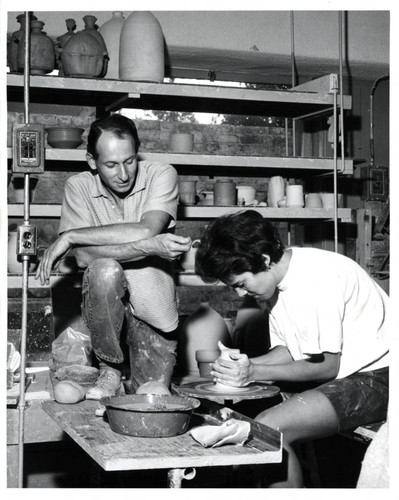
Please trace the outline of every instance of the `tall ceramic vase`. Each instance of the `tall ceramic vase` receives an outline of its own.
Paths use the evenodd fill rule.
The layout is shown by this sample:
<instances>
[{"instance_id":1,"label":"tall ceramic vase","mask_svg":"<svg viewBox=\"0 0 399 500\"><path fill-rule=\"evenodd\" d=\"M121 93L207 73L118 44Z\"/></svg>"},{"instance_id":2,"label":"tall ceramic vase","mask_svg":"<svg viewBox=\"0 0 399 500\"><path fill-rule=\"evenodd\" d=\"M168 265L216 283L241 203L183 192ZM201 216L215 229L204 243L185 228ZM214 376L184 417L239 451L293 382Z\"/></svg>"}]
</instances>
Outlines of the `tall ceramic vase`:
<instances>
[{"instance_id":1,"label":"tall ceramic vase","mask_svg":"<svg viewBox=\"0 0 399 500\"><path fill-rule=\"evenodd\" d=\"M222 316L213 309L207 302L203 302L197 310L186 319L182 326L179 342L179 364L180 372L185 375L193 375L198 376L199 374L197 362L195 356L196 350L217 350L219 340L228 347L231 347L231 339L227 325Z\"/></svg>"},{"instance_id":2,"label":"tall ceramic vase","mask_svg":"<svg viewBox=\"0 0 399 500\"><path fill-rule=\"evenodd\" d=\"M164 39L162 29L159 22L154 15L149 12L143 11L134 12L128 16L122 27L120 39L119 72L119 77L121 80L142 81L154 82L158 83L163 81L165 72L164 67Z\"/></svg>"},{"instance_id":3,"label":"tall ceramic vase","mask_svg":"<svg viewBox=\"0 0 399 500\"><path fill-rule=\"evenodd\" d=\"M54 43L51 38L46 35L42 30L45 24L43 21L33 20L30 24L31 28L30 45L30 71L32 75L42 75L53 72L55 65L55 50ZM17 56L17 64L19 72L24 72L25 64L25 39L20 40Z\"/></svg>"},{"instance_id":4,"label":"tall ceramic vase","mask_svg":"<svg viewBox=\"0 0 399 500\"><path fill-rule=\"evenodd\" d=\"M112 13L112 17L101 26L98 31L102 36L105 42L107 48L109 59L108 65L107 78L112 79L119 79L119 69L120 35L125 19L122 11L116 11Z\"/></svg>"},{"instance_id":5,"label":"tall ceramic vase","mask_svg":"<svg viewBox=\"0 0 399 500\"><path fill-rule=\"evenodd\" d=\"M7 49L7 62L11 73L18 73L18 68L17 62L19 43L24 39L25 33L25 22L26 14L19 14L16 18L18 23L20 24L20 29L12 33ZM37 18L31 14L30 19L35 21Z\"/></svg>"}]
</instances>

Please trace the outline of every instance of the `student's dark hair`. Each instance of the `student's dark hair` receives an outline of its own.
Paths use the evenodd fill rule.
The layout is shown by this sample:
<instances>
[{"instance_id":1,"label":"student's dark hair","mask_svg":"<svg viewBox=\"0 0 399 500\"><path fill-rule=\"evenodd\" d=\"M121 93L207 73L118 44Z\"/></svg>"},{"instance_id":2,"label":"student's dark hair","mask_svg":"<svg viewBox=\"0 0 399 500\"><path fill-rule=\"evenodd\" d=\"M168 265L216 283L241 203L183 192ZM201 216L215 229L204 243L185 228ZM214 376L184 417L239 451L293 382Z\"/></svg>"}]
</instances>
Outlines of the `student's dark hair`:
<instances>
[{"instance_id":1,"label":"student's dark hair","mask_svg":"<svg viewBox=\"0 0 399 500\"><path fill-rule=\"evenodd\" d=\"M277 231L272 224L265 219L257 212L253 210L248 210L233 214L222 216L209 225L202 239L196 255L195 269L197 274L206 282L226 281L232 274L236 275L248 272L257 273L267 269L262 255L268 254L272 262L277 263L282 257L284 248Z\"/></svg>"},{"instance_id":2,"label":"student's dark hair","mask_svg":"<svg viewBox=\"0 0 399 500\"><path fill-rule=\"evenodd\" d=\"M132 137L134 141L136 152L138 151L140 144L136 127L133 121L124 115L114 114L103 118L98 119L92 123L88 136L87 145L87 152L91 154L95 160L98 156L96 148L97 143L99 138L104 131L108 131L112 132L121 138L128 136Z\"/></svg>"}]
</instances>

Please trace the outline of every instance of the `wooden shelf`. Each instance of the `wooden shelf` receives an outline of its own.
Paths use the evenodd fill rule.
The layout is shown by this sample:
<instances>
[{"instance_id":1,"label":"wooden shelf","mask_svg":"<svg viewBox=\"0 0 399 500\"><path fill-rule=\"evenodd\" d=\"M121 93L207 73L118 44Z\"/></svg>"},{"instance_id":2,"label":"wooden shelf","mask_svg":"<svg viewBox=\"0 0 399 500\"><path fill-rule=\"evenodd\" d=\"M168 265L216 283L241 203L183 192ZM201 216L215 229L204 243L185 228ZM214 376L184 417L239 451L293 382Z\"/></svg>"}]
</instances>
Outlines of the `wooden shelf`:
<instances>
[{"instance_id":1,"label":"wooden shelf","mask_svg":"<svg viewBox=\"0 0 399 500\"><path fill-rule=\"evenodd\" d=\"M140 152L139 157L143 160L162 162L177 166L185 165L191 166L242 168L279 169L284 170L292 169L314 171L333 171L334 167L334 160L330 158L300 157L270 157L237 155L233 156L223 155L206 155L195 153L186 154L168 153L152 153ZM54 149L46 148L45 153L45 161L82 162L86 163L86 150L78 149ZM354 160L345 158L343 166L340 159L338 159L338 172L345 175L353 173ZM12 158L12 147L7 148L8 158Z\"/></svg>"},{"instance_id":2,"label":"wooden shelf","mask_svg":"<svg viewBox=\"0 0 399 500\"><path fill-rule=\"evenodd\" d=\"M249 115L296 117L312 112L330 108L334 103L333 93L294 89L287 91L273 91L254 89L204 85L135 82L104 79L71 78L56 76L30 76L30 101L37 103L62 104L80 106L91 106L109 111L117 110L123 107L143 109L186 111L195 112L231 113ZM7 74L7 98L9 102L23 102L23 75ZM352 104L351 96L343 96L343 109L350 109Z\"/></svg>"},{"instance_id":3,"label":"wooden shelf","mask_svg":"<svg viewBox=\"0 0 399 500\"><path fill-rule=\"evenodd\" d=\"M329 220L334 218L334 210L321 208L317 209L309 208L285 208L263 207L251 206L247 207L237 206L180 206L178 208L178 219L213 219L225 214L237 212L246 209L250 209L255 210L270 220L298 220L302 221ZM58 218L61 214L61 205L55 204L51 205L43 204L30 204L30 217L45 217ZM8 204L8 217L23 217L23 204ZM342 222L352 222L352 209L348 208L338 208L338 219Z\"/></svg>"}]
</instances>

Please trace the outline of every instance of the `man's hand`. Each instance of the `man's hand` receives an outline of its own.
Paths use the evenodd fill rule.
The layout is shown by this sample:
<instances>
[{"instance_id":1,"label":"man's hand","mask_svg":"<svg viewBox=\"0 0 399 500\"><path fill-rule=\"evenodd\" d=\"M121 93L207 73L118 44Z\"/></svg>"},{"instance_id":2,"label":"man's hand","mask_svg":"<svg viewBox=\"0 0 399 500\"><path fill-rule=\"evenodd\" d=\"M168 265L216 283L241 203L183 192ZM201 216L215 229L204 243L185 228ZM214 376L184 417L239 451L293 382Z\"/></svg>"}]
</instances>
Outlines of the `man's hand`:
<instances>
[{"instance_id":1,"label":"man's hand","mask_svg":"<svg viewBox=\"0 0 399 500\"><path fill-rule=\"evenodd\" d=\"M150 254L156 255L164 259L172 261L176 259L191 248L192 241L190 237L185 237L169 233L160 234L146 240L143 240L143 244L145 241L149 245L148 250Z\"/></svg>"},{"instance_id":2,"label":"man's hand","mask_svg":"<svg viewBox=\"0 0 399 500\"><path fill-rule=\"evenodd\" d=\"M231 361L223 359L220 357L211 365L212 367L211 375L214 377L214 381L230 386L237 387L242 387L254 382L253 375L253 365L246 354L237 354L231 353L230 355Z\"/></svg>"},{"instance_id":3,"label":"man's hand","mask_svg":"<svg viewBox=\"0 0 399 500\"><path fill-rule=\"evenodd\" d=\"M40 279L41 285L49 284L50 274L54 264L57 261L65 255L71 247L66 235L68 233L63 233L51 246L46 249L40 261L35 275L35 279Z\"/></svg>"}]
</instances>

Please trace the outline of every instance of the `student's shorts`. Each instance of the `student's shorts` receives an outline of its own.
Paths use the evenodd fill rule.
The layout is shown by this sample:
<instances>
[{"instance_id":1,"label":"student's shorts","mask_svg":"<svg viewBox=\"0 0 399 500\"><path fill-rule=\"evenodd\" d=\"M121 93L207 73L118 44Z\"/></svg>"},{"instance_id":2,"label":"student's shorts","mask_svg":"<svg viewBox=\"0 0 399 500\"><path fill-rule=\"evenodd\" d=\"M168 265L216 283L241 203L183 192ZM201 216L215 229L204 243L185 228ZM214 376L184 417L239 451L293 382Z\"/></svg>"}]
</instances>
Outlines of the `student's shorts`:
<instances>
[{"instance_id":1,"label":"student's shorts","mask_svg":"<svg viewBox=\"0 0 399 500\"><path fill-rule=\"evenodd\" d=\"M336 379L316 387L313 389L323 393L329 399L337 414L339 422L339 432L351 430L357 428L358 426L381 421L386 420L387 416L389 389L389 369L387 367L376 370L363 372L358 372L341 379Z\"/></svg>"}]
</instances>

